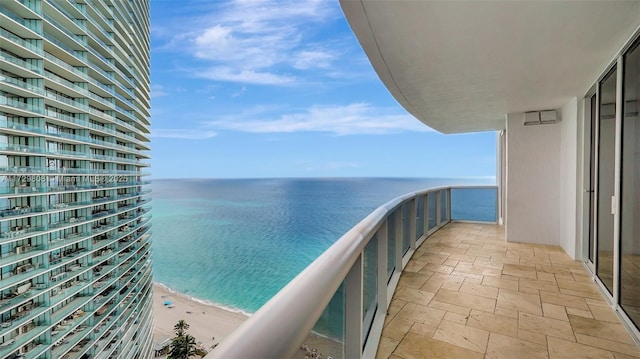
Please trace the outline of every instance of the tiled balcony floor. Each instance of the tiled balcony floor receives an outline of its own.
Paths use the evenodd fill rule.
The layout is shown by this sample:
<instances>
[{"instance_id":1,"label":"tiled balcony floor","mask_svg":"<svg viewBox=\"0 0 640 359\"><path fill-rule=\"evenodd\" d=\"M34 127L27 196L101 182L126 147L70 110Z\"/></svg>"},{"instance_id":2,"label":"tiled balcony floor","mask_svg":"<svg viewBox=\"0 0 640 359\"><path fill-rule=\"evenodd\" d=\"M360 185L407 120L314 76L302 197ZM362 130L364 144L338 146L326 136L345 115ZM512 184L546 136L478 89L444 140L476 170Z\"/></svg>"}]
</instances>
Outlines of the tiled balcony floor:
<instances>
[{"instance_id":1,"label":"tiled balcony floor","mask_svg":"<svg viewBox=\"0 0 640 359\"><path fill-rule=\"evenodd\" d=\"M560 247L505 242L503 228L495 225L453 223L437 232L419 247L403 273L391 303L377 354L378 358L557 358L640 358L640 350L607 304L581 263L571 260Z\"/></svg>"}]
</instances>

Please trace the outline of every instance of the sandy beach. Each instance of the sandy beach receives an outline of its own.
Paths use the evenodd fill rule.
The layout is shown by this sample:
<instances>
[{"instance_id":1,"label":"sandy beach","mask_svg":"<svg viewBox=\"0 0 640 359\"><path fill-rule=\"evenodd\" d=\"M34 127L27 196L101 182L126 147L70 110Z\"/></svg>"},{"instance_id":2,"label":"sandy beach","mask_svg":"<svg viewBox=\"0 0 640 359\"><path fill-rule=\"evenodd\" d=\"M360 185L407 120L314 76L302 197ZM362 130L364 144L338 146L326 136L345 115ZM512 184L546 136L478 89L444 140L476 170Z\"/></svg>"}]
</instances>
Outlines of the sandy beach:
<instances>
[{"instance_id":1,"label":"sandy beach","mask_svg":"<svg viewBox=\"0 0 640 359\"><path fill-rule=\"evenodd\" d=\"M184 294L171 292L161 285L154 283L153 303L154 307L154 343L159 343L168 338L173 337L173 327L180 319L184 319L189 325L188 333L196 337L196 342L201 344L205 350L210 351L213 345L220 342L245 321L248 317L243 314L229 311L193 300ZM325 338L310 334L303 344L310 348L318 350L323 356L332 355L337 358L343 349L341 344ZM305 351L301 349L295 354L295 358L305 358ZM165 301L172 304L165 305Z\"/></svg>"},{"instance_id":2,"label":"sandy beach","mask_svg":"<svg viewBox=\"0 0 640 359\"><path fill-rule=\"evenodd\" d=\"M249 317L245 315L229 311L210 305L203 304L193 300L183 294L171 292L164 287L154 283L153 304L155 326L154 331L154 343L161 343L164 339L173 337L173 327L180 319L184 319L189 325L188 333L196 337L196 342L201 343L205 350L210 351L212 346L220 342ZM170 305L165 305L165 302L170 302Z\"/></svg>"}]
</instances>

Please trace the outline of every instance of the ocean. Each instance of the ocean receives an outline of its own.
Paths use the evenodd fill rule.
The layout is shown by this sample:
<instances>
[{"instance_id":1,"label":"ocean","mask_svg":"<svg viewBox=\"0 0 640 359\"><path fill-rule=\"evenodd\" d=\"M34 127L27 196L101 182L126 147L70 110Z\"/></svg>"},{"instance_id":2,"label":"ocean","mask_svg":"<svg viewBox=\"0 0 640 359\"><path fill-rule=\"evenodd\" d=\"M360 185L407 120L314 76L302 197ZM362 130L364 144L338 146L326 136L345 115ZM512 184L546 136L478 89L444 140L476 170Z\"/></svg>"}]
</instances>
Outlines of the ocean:
<instances>
[{"instance_id":1,"label":"ocean","mask_svg":"<svg viewBox=\"0 0 640 359\"><path fill-rule=\"evenodd\" d=\"M248 314L257 310L342 235L380 205L404 193L445 185L494 185L494 178L435 179L369 178L301 178L297 179L157 179L152 181L153 249L154 281L205 303ZM469 201L484 201L475 194L462 191L457 196L468 196ZM494 207L481 209L485 212L496 211Z\"/></svg>"}]
</instances>

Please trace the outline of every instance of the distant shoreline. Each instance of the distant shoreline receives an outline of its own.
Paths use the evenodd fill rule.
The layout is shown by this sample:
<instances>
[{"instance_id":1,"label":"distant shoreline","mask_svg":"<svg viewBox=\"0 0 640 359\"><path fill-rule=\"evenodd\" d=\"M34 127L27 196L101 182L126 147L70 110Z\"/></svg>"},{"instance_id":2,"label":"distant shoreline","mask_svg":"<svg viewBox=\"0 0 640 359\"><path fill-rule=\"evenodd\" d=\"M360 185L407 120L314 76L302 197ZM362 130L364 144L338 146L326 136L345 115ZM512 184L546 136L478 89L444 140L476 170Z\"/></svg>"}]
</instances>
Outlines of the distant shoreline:
<instances>
[{"instance_id":1,"label":"distant shoreline","mask_svg":"<svg viewBox=\"0 0 640 359\"><path fill-rule=\"evenodd\" d=\"M248 318L247 314L217 306L175 291L160 283L154 282L153 287L154 333L154 343L159 343L166 339L174 336L173 327L181 319L185 320L190 326L187 332L195 337L197 342L206 350L210 351L212 346L220 342L236 329Z\"/></svg>"},{"instance_id":2,"label":"distant shoreline","mask_svg":"<svg viewBox=\"0 0 640 359\"><path fill-rule=\"evenodd\" d=\"M182 292L173 289L165 284L160 282L154 281L153 284L172 294L182 296L189 300L196 302L203 305L210 306L229 312L233 313L237 313L248 317L252 315L252 313L244 311L240 309L233 307L226 306L221 304L212 302L208 300L203 299L194 297Z\"/></svg>"}]
</instances>

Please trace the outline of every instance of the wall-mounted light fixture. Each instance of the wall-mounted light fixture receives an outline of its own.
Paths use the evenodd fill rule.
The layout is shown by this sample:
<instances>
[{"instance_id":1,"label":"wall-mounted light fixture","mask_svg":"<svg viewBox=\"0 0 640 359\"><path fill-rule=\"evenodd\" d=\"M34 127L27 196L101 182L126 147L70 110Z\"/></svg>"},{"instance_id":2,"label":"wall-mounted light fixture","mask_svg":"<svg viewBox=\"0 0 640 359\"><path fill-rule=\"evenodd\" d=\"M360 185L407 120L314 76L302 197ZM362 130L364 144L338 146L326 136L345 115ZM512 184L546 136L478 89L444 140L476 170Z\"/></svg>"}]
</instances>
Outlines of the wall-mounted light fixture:
<instances>
[{"instance_id":1,"label":"wall-mounted light fixture","mask_svg":"<svg viewBox=\"0 0 640 359\"><path fill-rule=\"evenodd\" d=\"M523 124L526 126L532 125L549 124L557 123L557 114L555 110L545 110L543 111L535 111L525 112L523 116Z\"/></svg>"}]
</instances>

